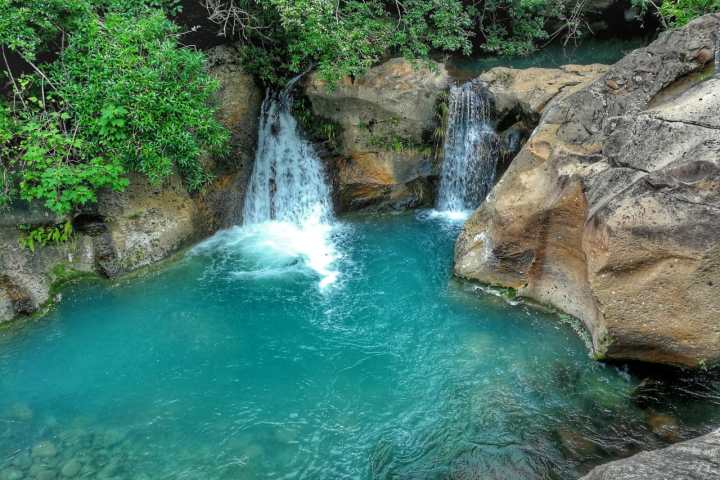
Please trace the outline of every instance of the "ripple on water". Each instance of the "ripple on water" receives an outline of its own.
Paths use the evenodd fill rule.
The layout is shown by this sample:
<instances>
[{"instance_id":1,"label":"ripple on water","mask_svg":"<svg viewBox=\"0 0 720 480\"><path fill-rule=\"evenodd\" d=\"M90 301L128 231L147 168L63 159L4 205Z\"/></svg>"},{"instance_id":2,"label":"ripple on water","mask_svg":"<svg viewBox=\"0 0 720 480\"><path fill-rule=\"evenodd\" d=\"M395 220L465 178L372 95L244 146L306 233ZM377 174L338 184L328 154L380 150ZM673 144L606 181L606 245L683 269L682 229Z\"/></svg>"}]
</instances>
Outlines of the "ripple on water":
<instances>
[{"instance_id":1,"label":"ripple on water","mask_svg":"<svg viewBox=\"0 0 720 480\"><path fill-rule=\"evenodd\" d=\"M320 267L310 259L319 246L297 232L278 225L228 230L199 246L179 262L132 281L71 287L63 303L44 320L0 332L0 478L58 478L64 470L67 478L173 479L408 479L575 478L597 463L667 443L671 435L681 439L720 421L720 382L712 371L703 378L651 378L593 362L574 331L554 316L473 291L450 278L453 241L462 225L423 214L349 219L329 232L333 261ZM319 288L323 268L339 273L331 288Z\"/></svg>"}]
</instances>

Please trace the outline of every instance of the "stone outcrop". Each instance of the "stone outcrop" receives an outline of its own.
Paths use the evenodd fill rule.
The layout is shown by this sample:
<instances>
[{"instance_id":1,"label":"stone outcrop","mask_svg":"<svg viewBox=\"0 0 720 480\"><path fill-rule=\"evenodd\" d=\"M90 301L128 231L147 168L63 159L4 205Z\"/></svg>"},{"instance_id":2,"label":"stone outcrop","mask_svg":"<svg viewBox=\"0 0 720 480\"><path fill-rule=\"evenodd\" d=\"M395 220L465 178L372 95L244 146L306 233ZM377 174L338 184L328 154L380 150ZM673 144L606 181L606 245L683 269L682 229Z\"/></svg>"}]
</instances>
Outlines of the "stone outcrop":
<instances>
[{"instance_id":1,"label":"stone outcrop","mask_svg":"<svg viewBox=\"0 0 720 480\"><path fill-rule=\"evenodd\" d=\"M67 280L83 275L118 276L160 261L221 228L240 221L239 211L254 155L258 119L262 95L251 76L245 74L235 62L236 55L231 47L222 46L208 52L210 72L220 81L219 102L219 118L230 131L232 152L227 158L205 158L205 165L216 177L203 194L189 195L178 176L173 176L161 185L152 185L141 175L131 175L129 187L123 193L101 192L96 203L73 218L75 233L71 241L60 245L47 245L32 252L20 245L21 232L17 229L20 223L34 226L58 223L65 220L56 218L38 205L17 204L0 217L0 323L22 315L30 315L53 299L55 287Z\"/></svg>"},{"instance_id":2,"label":"stone outcrop","mask_svg":"<svg viewBox=\"0 0 720 480\"><path fill-rule=\"evenodd\" d=\"M219 119L230 130L232 153L226 159L208 159L208 168L215 173L216 178L199 199L198 203L205 221L207 234L242 222L242 208L245 192L252 169L257 141L258 124L263 96L262 90L258 87L253 76L243 71L239 61L241 57L234 46L220 46L207 51L210 73L220 82L220 89L218 93Z\"/></svg>"},{"instance_id":3,"label":"stone outcrop","mask_svg":"<svg viewBox=\"0 0 720 480\"><path fill-rule=\"evenodd\" d=\"M437 166L434 161L432 149L432 135L438 124L437 103L448 86L449 78L444 66L440 64L414 64L398 57L372 69L358 79L344 78L332 89L317 75L311 76L306 84L305 93L311 102L314 114L338 123L342 132L338 157L331 159L336 176L334 181L339 210L375 209L380 210L417 207L432 202L433 180L437 175Z\"/></svg>"},{"instance_id":4,"label":"stone outcrop","mask_svg":"<svg viewBox=\"0 0 720 480\"><path fill-rule=\"evenodd\" d=\"M720 478L720 429L712 433L659 450L640 453L626 459L605 464L595 468L580 480L704 480Z\"/></svg>"},{"instance_id":5,"label":"stone outcrop","mask_svg":"<svg viewBox=\"0 0 720 480\"><path fill-rule=\"evenodd\" d=\"M487 85L489 91L494 95L499 124L511 124L517 121L525 121L533 125L537 124L541 114L551 100L559 100L585 87L608 70L608 66L597 64L590 65L568 65L557 68L537 68L517 69L506 67L495 67L477 77Z\"/></svg>"},{"instance_id":6,"label":"stone outcrop","mask_svg":"<svg viewBox=\"0 0 720 480\"><path fill-rule=\"evenodd\" d=\"M714 32L720 29L720 15L706 15L677 30L664 33L649 46L635 51L613 66L601 77L572 94L549 101L537 128L488 198L466 224L456 246L455 273L461 277L517 289L517 294L558 308L581 319L591 334L596 355L605 359L632 360L692 366L720 359L720 215L720 78L711 78Z\"/></svg>"},{"instance_id":7,"label":"stone outcrop","mask_svg":"<svg viewBox=\"0 0 720 480\"><path fill-rule=\"evenodd\" d=\"M494 99L496 127L501 139L501 155L498 174L505 170L512 159L519 151L521 147L537 124L544 109L552 101L557 101L585 87L607 71L608 66L597 64L591 65L568 65L558 68L537 68L517 69L506 67L495 67L477 77L487 88Z\"/></svg>"}]
</instances>

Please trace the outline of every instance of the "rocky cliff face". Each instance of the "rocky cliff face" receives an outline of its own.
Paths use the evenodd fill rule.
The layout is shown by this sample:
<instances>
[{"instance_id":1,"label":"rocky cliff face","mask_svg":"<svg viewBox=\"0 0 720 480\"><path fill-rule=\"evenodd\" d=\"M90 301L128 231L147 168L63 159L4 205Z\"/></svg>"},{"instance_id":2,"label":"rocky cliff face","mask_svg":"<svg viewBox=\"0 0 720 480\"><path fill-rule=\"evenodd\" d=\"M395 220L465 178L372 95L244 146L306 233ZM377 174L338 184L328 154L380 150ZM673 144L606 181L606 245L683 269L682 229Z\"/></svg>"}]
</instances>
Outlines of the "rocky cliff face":
<instances>
[{"instance_id":1,"label":"rocky cliff face","mask_svg":"<svg viewBox=\"0 0 720 480\"><path fill-rule=\"evenodd\" d=\"M43 209L33 205L18 204L9 212L4 212L0 221L0 323L22 315L32 314L50 301L54 295L54 288L64 281L82 275L96 275L114 277L163 260L181 249L221 228L238 222L245 188L252 165L256 140L257 124L262 96L252 77L244 73L236 63L232 47L221 46L209 51L210 71L222 83L219 95L220 119L231 132L232 154L223 159L205 159L206 166L215 174L216 180L201 194L190 196L176 175L159 186L153 186L142 176L132 174L129 188L121 193L105 192L100 195L97 203L75 217L73 221L76 233L71 241L57 246L49 245L32 252L20 246L18 224L40 225L60 222Z\"/></svg>"},{"instance_id":2,"label":"rocky cliff face","mask_svg":"<svg viewBox=\"0 0 720 480\"><path fill-rule=\"evenodd\" d=\"M720 478L720 465L717 461L720 457L720 429L709 434L659 450L640 453L629 458L602 465L594 469L580 480L704 480Z\"/></svg>"},{"instance_id":3,"label":"rocky cliff face","mask_svg":"<svg viewBox=\"0 0 720 480\"><path fill-rule=\"evenodd\" d=\"M438 100L448 87L449 77L443 65L434 63L430 65L415 64L403 59L393 59L371 70L359 79L344 78L335 88L331 88L317 76L312 76L306 84L305 93L310 100L315 115L338 122L342 131L338 158L332 159L339 211L361 209L388 210L428 205L433 201L433 180L437 175L437 166L434 162L431 145L433 132L438 125L436 113Z\"/></svg>"},{"instance_id":4,"label":"rocky cliff face","mask_svg":"<svg viewBox=\"0 0 720 480\"><path fill-rule=\"evenodd\" d=\"M496 111L496 128L501 138L499 173L504 171L523 145L538 122L545 107L553 101L557 101L585 87L607 71L608 66L597 64L591 65L568 65L558 68L537 68L517 69L505 67L496 67L479 76L478 80L484 84L493 97Z\"/></svg>"},{"instance_id":5,"label":"rocky cliff face","mask_svg":"<svg viewBox=\"0 0 720 480\"><path fill-rule=\"evenodd\" d=\"M720 298L717 294L720 277L720 141L720 78L707 79L713 58L713 33L720 28L720 15L707 15L679 30L663 33L657 41L628 55L591 84L567 96L552 100L544 111L538 127L483 206L469 219L456 245L455 272L460 277L516 288L519 295L556 307L581 319L592 335L596 355L605 359L636 360L692 366L720 360Z\"/></svg>"}]
</instances>

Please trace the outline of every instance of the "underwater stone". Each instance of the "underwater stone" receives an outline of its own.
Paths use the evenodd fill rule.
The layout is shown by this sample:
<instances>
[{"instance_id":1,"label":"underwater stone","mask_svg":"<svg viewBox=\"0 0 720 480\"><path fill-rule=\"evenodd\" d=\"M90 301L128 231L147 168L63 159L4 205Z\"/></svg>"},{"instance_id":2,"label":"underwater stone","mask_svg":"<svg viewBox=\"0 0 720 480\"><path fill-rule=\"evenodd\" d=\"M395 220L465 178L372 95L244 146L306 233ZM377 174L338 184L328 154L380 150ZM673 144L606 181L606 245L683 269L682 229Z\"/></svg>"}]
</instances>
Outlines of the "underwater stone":
<instances>
[{"instance_id":1,"label":"underwater stone","mask_svg":"<svg viewBox=\"0 0 720 480\"><path fill-rule=\"evenodd\" d=\"M77 476L80 472L82 468L82 465L78 459L72 459L63 466L61 470L61 474L65 477L71 478Z\"/></svg>"},{"instance_id":2,"label":"underwater stone","mask_svg":"<svg viewBox=\"0 0 720 480\"><path fill-rule=\"evenodd\" d=\"M18 469L11 467L0 472L0 480L21 480L24 476L22 472Z\"/></svg>"},{"instance_id":3,"label":"underwater stone","mask_svg":"<svg viewBox=\"0 0 720 480\"><path fill-rule=\"evenodd\" d=\"M34 446L32 450L32 456L35 458L51 458L57 456L57 449L55 445L50 441L42 441Z\"/></svg>"}]
</instances>

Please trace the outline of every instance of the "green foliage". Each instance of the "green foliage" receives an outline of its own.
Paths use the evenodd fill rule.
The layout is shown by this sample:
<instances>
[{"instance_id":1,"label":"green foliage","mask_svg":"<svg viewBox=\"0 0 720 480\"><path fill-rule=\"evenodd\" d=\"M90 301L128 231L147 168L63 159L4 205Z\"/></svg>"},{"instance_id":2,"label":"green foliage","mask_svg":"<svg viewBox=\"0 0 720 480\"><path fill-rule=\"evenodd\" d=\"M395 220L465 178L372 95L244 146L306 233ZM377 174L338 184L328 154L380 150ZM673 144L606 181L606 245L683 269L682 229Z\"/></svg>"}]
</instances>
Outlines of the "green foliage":
<instances>
[{"instance_id":1,"label":"green foliage","mask_svg":"<svg viewBox=\"0 0 720 480\"><path fill-rule=\"evenodd\" d=\"M477 29L484 40L481 46L482 50L487 52L505 55L525 55L535 50L537 42L548 39L549 35L545 27L548 19L564 20L566 7L565 3L560 0L487 0L479 4L474 4L470 9L470 14L475 20Z\"/></svg>"},{"instance_id":2,"label":"green foliage","mask_svg":"<svg viewBox=\"0 0 720 480\"><path fill-rule=\"evenodd\" d=\"M317 116L313 113L311 104L307 97L302 96L297 98L293 101L292 109L293 117L297 120L303 131L312 141L325 144L329 149L333 150L339 147L341 128L338 123L328 119Z\"/></svg>"},{"instance_id":3,"label":"green foliage","mask_svg":"<svg viewBox=\"0 0 720 480\"><path fill-rule=\"evenodd\" d=\"M198 160L203 149L221 154L228 137L226 132L214 118L214 109L209 105L218 84L204 73L204 56L191 49L177 47L174 35L178 29L159 11L151 11L140 19L109 13L102 21L93 22L77 34L53 66L51 76L63 99L72 106L76 123L84 126L82 134L87 140L84 153L88 158L104 157L108 162L141 172L156 183L170 175L176 167L191 190L197 190L207 181L207 175Z\"/></svg>"},{"instance_id":4,"label":"green foliage","mask_svg":"<svg viewBox=\"0 0 720 480\"><path fill-rule=\"evenodd\" d=\"M18 76L4 68L14 95L9 104L0 103L0 206L7 204L16 196L29 201L39 200L56 214L67 215L96 200L98 191L105 188L121 190L128 186L127 172L134 171L143 173L156 184L177 170L190 190L200 189L208 178L199 160L202 152L223 153L229 136L216 119L210 101L218 85L204 72L204 55L192 49L178 47L177 39L178 30L154 4L172 8L180 4L174 1L88 0L24 0L20 2L0 0L6 8L0 10L0 36L4 56L7 49L32 63L39 52L52 50L61 34L60 47L45 64L30 64L34 73ZM42 233L26 236L33 245L42 244ZM16 34L14 42L6 40Z\"/></svg>"},{"instance_id":5,"label":"green foliage","mask_svg":"<svg viewBox=\"0 0 720 480\"><path fill-rule=\"evenodd\" d=\"M390 52L415 58L427 56L432 50L469 52L471 48L469 28L472 22L460 0L206 0L212 19L224 26L226 35L236 34L245 44L244 56L246 65L266 82L272 84L283 84L289 77L314 67L331 84L346 75L360 75ZM232 14L241 10L245 15Z\"/></svg>"},{"instance_id":6,"label":"green foliage","mask_svg":"<svg viewBox=\"0 0 720 480\"><path fill-rule=\"evenodd\" d=\"M668 0L661 2L654 2L650 0L632 0L633 5L640 8L641 11L654 10L659 17L666 28L673 28L680 27L685 25L694 19L705 14L720 11L720 0Z\"/></svg>"},{"instance_id":7,"label":"green foliage","mask_svg":"<svg viewBox=\"0 0 720 480\"><path fill-rule=\"evenodd\" d=\"M28 249L33 253L38 246L44 246L48 244L58 244L66 242L72 236L73 230L71 222L66 222L62 224L36 227L33 228L25 225L19 227L23 234L19 241L21 246Z\"/></svg>"}]
</instances>

